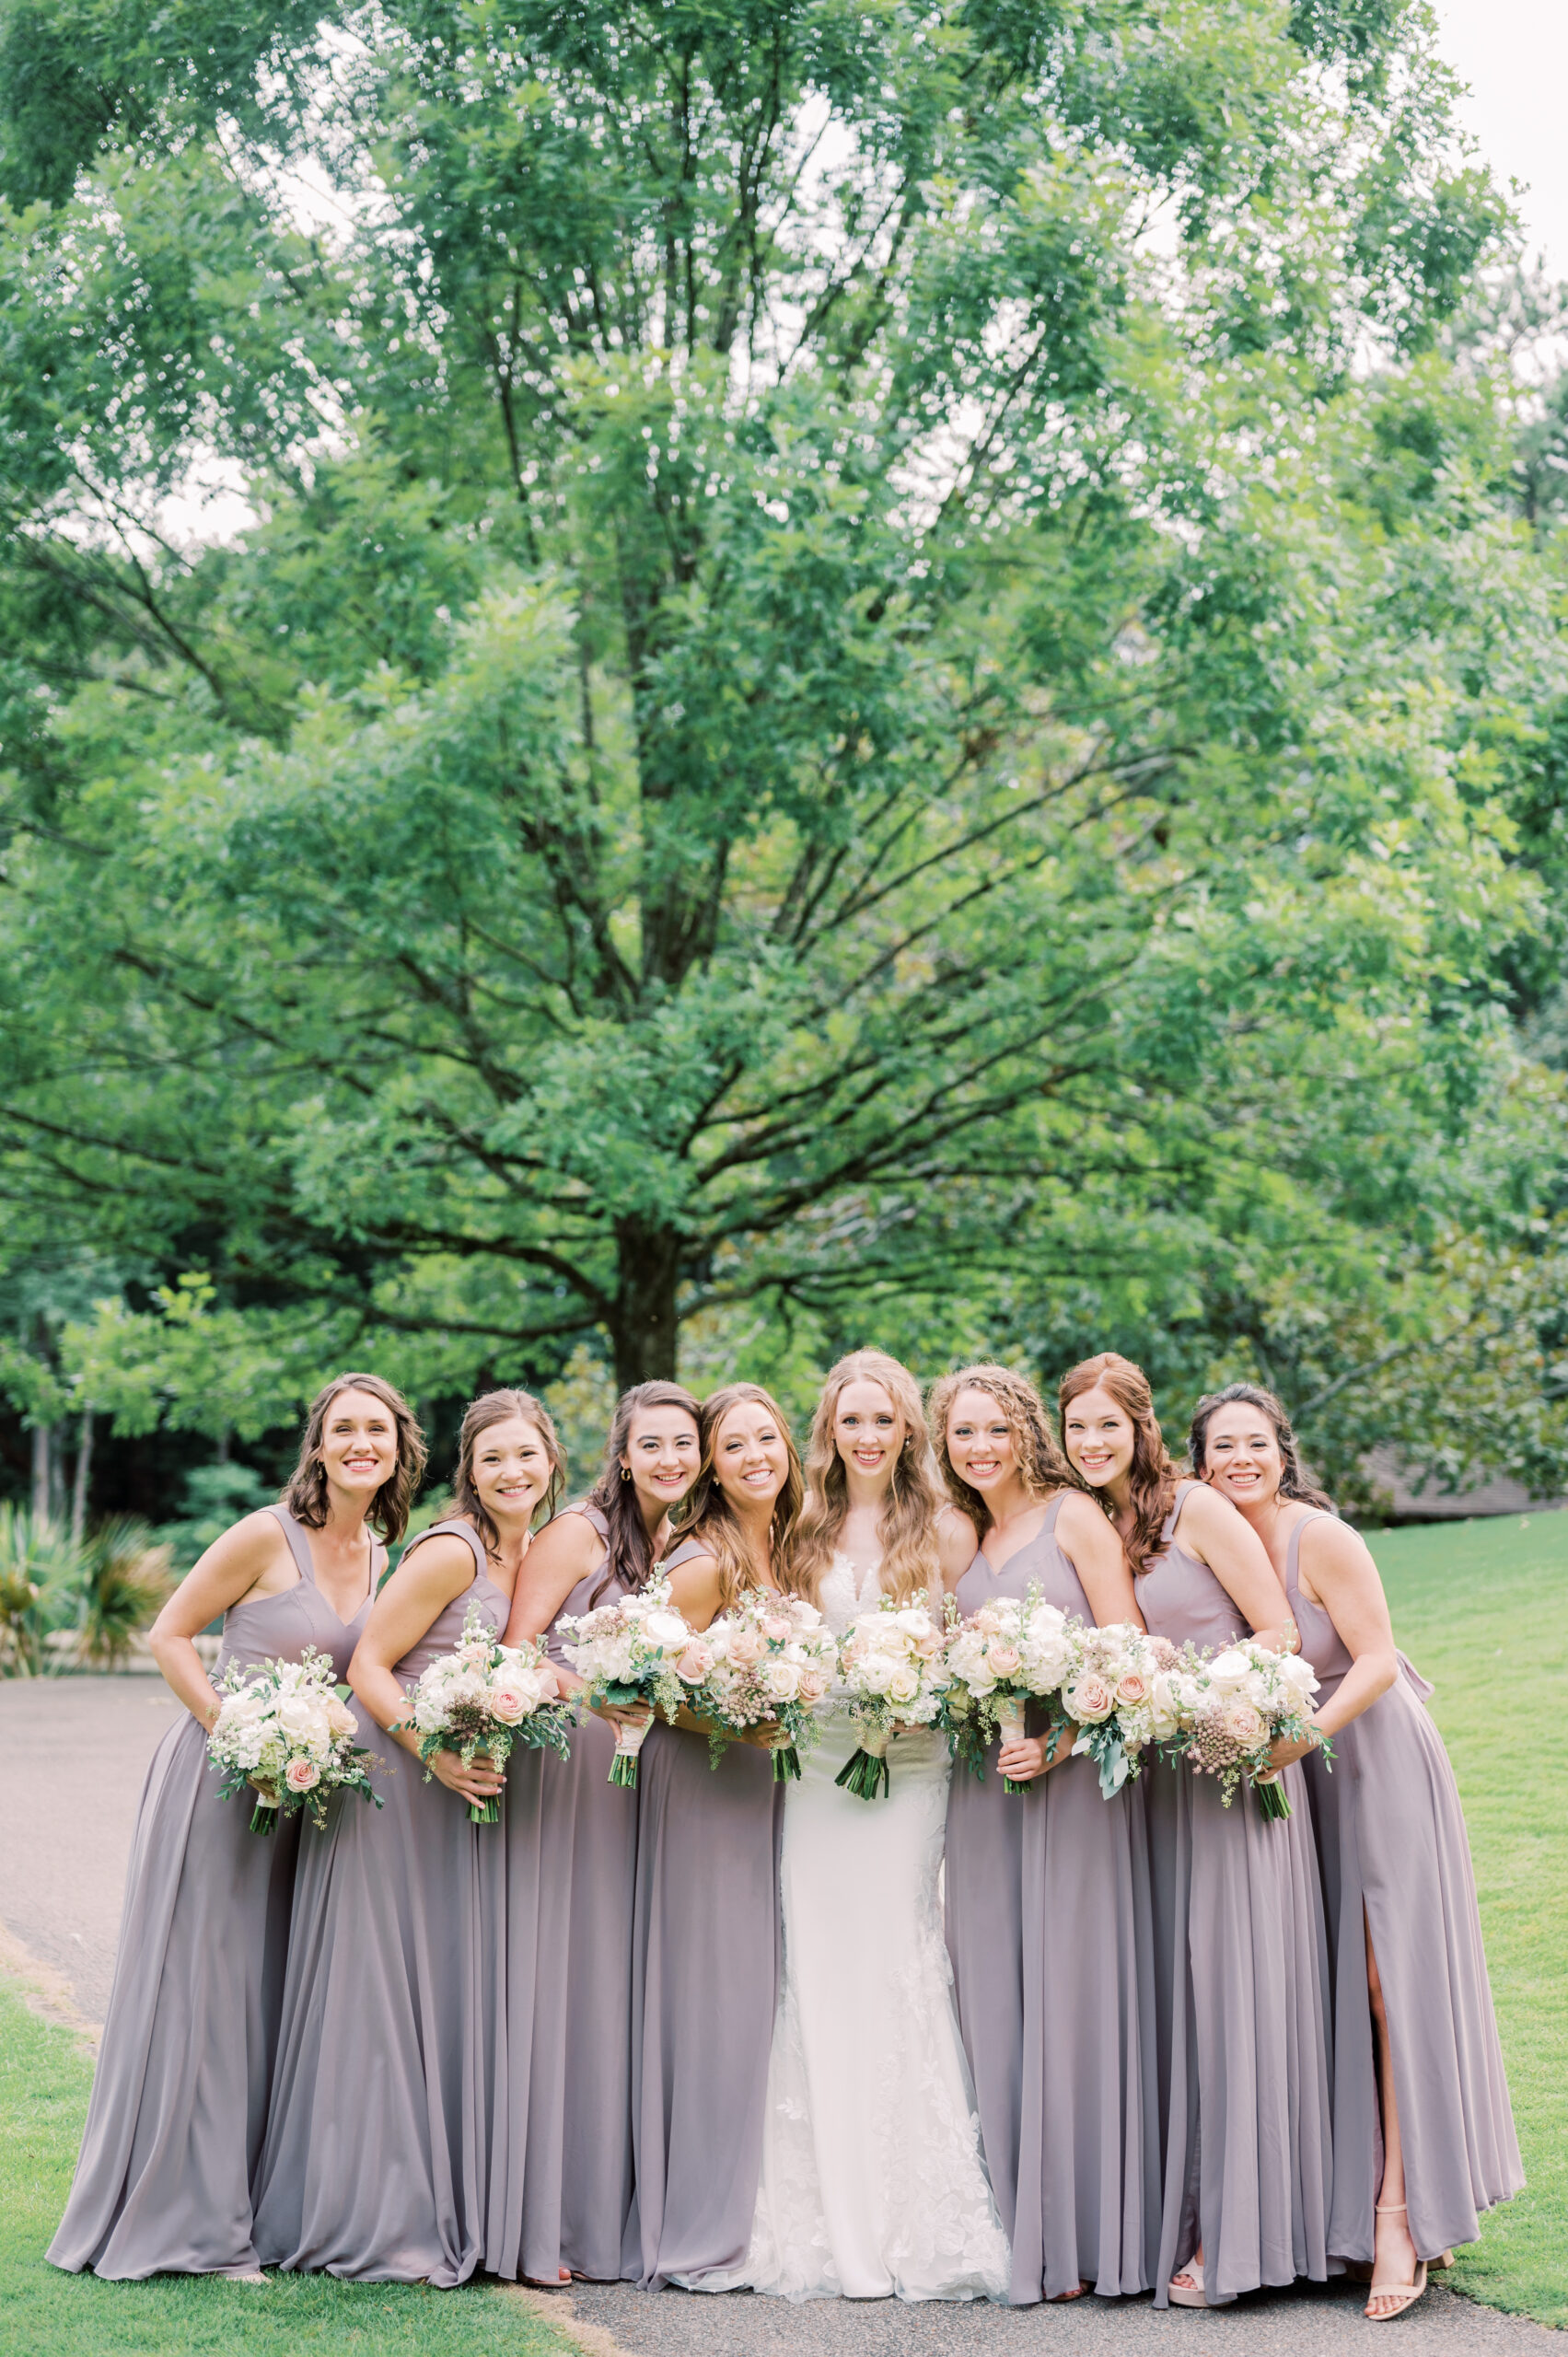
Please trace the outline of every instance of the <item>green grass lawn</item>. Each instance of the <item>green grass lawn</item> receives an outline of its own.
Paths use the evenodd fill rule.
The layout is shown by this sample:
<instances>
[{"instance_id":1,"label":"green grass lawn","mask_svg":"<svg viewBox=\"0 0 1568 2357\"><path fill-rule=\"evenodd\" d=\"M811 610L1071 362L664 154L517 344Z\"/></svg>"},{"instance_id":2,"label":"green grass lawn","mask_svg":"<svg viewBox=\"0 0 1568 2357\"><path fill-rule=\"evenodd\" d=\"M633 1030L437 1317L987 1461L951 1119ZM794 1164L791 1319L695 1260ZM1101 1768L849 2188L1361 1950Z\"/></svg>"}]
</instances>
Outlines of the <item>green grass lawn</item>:
<instances>
[{"instance_id":1,"label":"green grass lawn","mask_svg":"<svg viewBox=\"0 0 1568 2357\"><path fill-rule=\"evenodd\" d=\"M309 2357L318 2351L350 2357L560 2357L572 2344L540 2322L514 2297L484 2286L449 2293L416 2287L348 2285L322 2276L274 2277L264 2289L205 2278L164 2277L139 2283L112 2283L59 2273L41 2256L65 2204L85 2110L92 2067L73 2036L36 2019L9 1987L0 1985L0 2351L6 2357L97 2357L133 2351L150 2357L194 2357L195 2352L221 2352L221 2357Z\"/></svg>"},{"instance_id":2,"label":"green grass lawn","mask_svg":"<svg viewBox=\"0 0 1568 2357\"><path fill-rule=\"evenodd\" d=\"M1568 1514L1549 1514L1367 1534L1388 1592L1398 1642L1437 1689L1430 1703L1455 1765L1469 1829L1491 1974L1527 2183L1526 2193L1483 2220L1480 2243L1460 2253L1452 2282L1474 2299L1568 2328Z\"/></svg>"},{"instance_id":3,"label":"green grass lawn","mask_svg":"<svg viewBox=\"0 0 1568 2357\"><path fill-rule=\"evenodd\" d=\"M1401 1644L1438 1688L1431 1704L1454 1758L1471 1833L1491 1968L1529 2189L1483 2223L1481 2244L1460 2256L1455 2282L1473 2298L1563 2327L1568 2315L1568 1514L1372 1534ZM137 2351L158 2357L238 2351L246 2357L300 2357L329 2349L348 2357L546 2357L568 2343L504 2294L481 2287L458 2293L340 2284L319 2277L273 2279L267 2289L170 2278L123 2286L57 2274L41 2258L67 2195L91 2071L75 2038L41 2022L0 1985L0 2357L97 2357L97 2352Z\"/></svg>"}]
</instances>

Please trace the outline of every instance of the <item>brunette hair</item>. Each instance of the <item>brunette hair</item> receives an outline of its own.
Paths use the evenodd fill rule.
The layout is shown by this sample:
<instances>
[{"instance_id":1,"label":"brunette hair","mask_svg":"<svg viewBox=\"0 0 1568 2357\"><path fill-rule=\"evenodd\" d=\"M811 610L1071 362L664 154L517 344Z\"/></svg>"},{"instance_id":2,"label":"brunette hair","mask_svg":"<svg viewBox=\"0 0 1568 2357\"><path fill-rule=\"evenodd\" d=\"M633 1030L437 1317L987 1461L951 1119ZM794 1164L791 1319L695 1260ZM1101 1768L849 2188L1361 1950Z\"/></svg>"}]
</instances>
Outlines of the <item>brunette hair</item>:
<instances>
[{"instance_id":1,"label":"brunette hair","mask_svg":"<svg viewBox=\"0 0 1568 2357\"><path fill-rule=\"evenodd\" d=\"M335 1399L345 1390L359 1390L377 1399L391 1413L396 1434L396 1462L392 1473L377 1491L366 1519L390 1546L402 1538L427 1459L427 1446L419 1423L403 1395L379 1376L361 1372L345 1372L329 1382L310 1403L296 1465L280 1499L296 1519L310 1529L322 1528L328 1513L328 1479L320 1453L326 1421Z\"/></svg>"},{"instance_id":2,"label":"brunette hair","mask_svg":"<svg viewBox=\"0 0 1568 2357\"><path fill-rule=\"evenodd\" d=\"M932 1390L928 1409L931 1437L938 1467L949 1495L982 1536L991 1523L991 1512L982 1495L957 1474L948 1451L947 1427L953 1401L963 1388L978 1388L995 1401L1007 1423L1021 1477L1029 1492L1041 1495L1072 1483L1072 1475L1063 1460L1042 1399L1029 1379L998 1364L981 1363L958 1369L940 1378Z\"/></svg>"},{"instance_id":3,"label":"brunette hair","mask_svg":"<svg viewBox=\"0 0 1568 2357\"><path fill-rule=\"evenodd\" d=\"M543 1442L552 1470L545 1494L546 1520L552 1518L566 1481L566 1458L548 1411L535 1396L524 1390L506 1388L482 1395L469 1404L462 1422L458 1462L453 1482L455 1510L473 1522L490 1556L499 1553L500 1532L480 1499L474 1480L473 1464L478 1440L488 1428L517 1418L534 1427Z\"/></svg>"},{"instance_id":4,"label":"brunette hair","mask_svg":"<svg viewBox=\"0 0 1568 2357\"><path fill-rule=\"evenodd\" d=\"M942 1506L915 1378L901 1364L878 1349L861 1349L840 1359L830 1371L813 1418L805 1464L806 1494L791 1568L793 1591L814 1601L848 1511L848 1477L834 1437L838 1406L842 1391L854 1381L873 1381L885 1390L906 1428L878 1525L883 1549L879 1575L882 1592L903 1605L925 1597L940 1573L936 1523Z\"/></svg>"},{"instance_id":5,"label":"brunette hair","mask_svg":"<svg viewBox=\"0 0 1568 2357\"><path fill-rule=\"evenodd\" d=\"M606 1444L602 1469L585 1503L598 1508L607 1523L607 1556L598 1585L590 1599L589 1609L599 1603L617 1579L630 1592L645 1586L654 1565L653 1550L633 1479L626 1474L620 1461L628 1452L633 1424L639 1413L669 1406L688 1413L700 1436L702 1410L695 1397L677 1383L655 1379L632 1387L618 1399Z\"/></svg>"},{"instance_id":6,"label":"brunette hair","mask_svg":"<svg viewBox=\"0 0 1568 2357\"><path fill-rule=\"evenodd\" d=\"M1267 1417L1273 1429L1283 1462L1279 1495L1332 1513L1338 1513L1331 1499L1305 1478L1301 1469L1296 1440L1282 1402L1269 1389L1241 1380L1201 1399L1194 1411L1188 1440L1189 1459L1197 1477L1205 1478L1206 1431L1214 1413L1222 1407L1233 1403L1251 1405Z\"/></svg>"},{"instance_id":7,"label":"brunette hair","mask_svg":"<svg viewBox=\"0 0 1568 2357\"><path fill-rule=\"evenodd\" d=\"M1104 1388L1128 1415L1133 1425L1133 1453L1129 1480L1134 1527L1122 1541L1134 1576L1143 1572L1160 1549L1165 1524L1174 1501L1177 1480L1154 1409L1151 1388L1144 1370L1119 1353L1107 1351L1079 1363L1062 1378L1059 1387L1059 1426L1064 1442L1066 1411L1073 1399L1092 1389ZM1069 1477L1078 1488L1096 1497L1109 1517L1109 1504L1070 1467Z\"/></svg>"},{"instance_id":8,"label":"brunette hair","mask_svg":"<svg viewBox=\"0 0 1568 2357\"><path fill-rule=\"evenodd\" d=\"M795 1535L805 1491L801 1463L786 1419L771 1395L758 1385L739 1380L721 1387L703 1403L700 1413L701 1462L698 1476L679 1510L679 1538L698 1538L720 1566L722 1611L728 1611L753 1580L753 1571L734 1511L716 1477L714 1451L718 1433L727 1413L740 1403L756 1402L774 1418L785 1446L788 1467L785 1481L777 1497L771 1524L772 1570L781 1588L791 1585Z\"/></svg>"}]
</instances>

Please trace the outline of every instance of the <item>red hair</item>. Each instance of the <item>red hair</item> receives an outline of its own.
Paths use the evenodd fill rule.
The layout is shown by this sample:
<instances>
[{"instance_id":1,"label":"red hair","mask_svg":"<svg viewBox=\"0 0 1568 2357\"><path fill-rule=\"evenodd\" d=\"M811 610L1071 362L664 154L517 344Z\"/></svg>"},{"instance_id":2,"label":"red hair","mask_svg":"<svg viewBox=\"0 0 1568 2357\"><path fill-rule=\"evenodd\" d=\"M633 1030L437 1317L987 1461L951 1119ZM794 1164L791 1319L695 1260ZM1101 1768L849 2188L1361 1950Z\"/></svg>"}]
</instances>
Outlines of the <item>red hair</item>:
<instances>
[{"instance_id":1,"label":"red hair","mask_svg":"<svg viewBox=\"0 0 1568 2357\"><path fill-rule=\"evenodd\" d=\"M1151 1387L1142 1368L1115 1352L1105 1352L1079 1363L1062 1378L1058 1392L1059 1423L1064 1449L1066 1411L1073 1399L1093 1389L1104 1389L1128 1415L1133 1426L1133 1454L1129 1480L1134 1527L1122 1541L1134 1575L1145 1570L1151 1558L1159 1551L1165 1524L1174 1501L1177 1479L1155 1413ZM1073 1478L1080 1487L1088 1488L1074 1468Z\"/></svg>"}]
</instances>

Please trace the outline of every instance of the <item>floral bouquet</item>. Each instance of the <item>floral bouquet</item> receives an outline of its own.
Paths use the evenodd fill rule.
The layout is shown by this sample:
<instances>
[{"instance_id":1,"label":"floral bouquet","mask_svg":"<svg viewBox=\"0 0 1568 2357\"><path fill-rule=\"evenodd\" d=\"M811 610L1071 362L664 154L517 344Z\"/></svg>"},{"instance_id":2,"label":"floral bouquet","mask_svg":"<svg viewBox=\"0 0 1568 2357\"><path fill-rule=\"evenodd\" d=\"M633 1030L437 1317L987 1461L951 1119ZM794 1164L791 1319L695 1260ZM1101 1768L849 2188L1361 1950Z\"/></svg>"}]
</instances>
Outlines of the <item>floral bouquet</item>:
<instances>
[{"instance_id":1,"label":"floral bouquet","mask_svg":"<svg viewBox=\"0 0 1568 2357\"><path fill-rule=\"evenodd\" d=\"M932 1724L939 1718L948 1680L943 1632L927 1607L884 1598L879 1609L858 1616L840 1642L838 1655L839 1678L847 1690L848 1710L860 1725L860 1744L835 1778L835 1783L866 1801L889 1794L890 1779L886 1753L896 1724Z\"/></svg>"},{"instance_id":2,"label":"floral bouquet","mask_svg":"<svg viewBox=\"0 0 1568 2357\"><path fill-rule=\"evenodd\" d=\"M359 1723L346 1701L350 1689L335 1681L331 1659L308 1647L299 1663L277 1659L260 1666L232 1665L216 1689L224 1698L207 1741L209 1762L222 1774L221 1797L227 1798L250 1782L258 1789L250 1829L260 1835L271 1834L281 1817L308 1809L318 1829L324 1826L331 1793L345 1787L381 1806L366 1772L375 1757L356 1741Z\"/></svg>"},{"instance_id":3,"label":"floral bouquet","mask_svg":"<svg viewBox=\"0 0 1568 2357\"><path fill-rule=\"evenodd\" d=\"M949 1679L941 1712L958 1756L977 1777L984 1778L984 1749L996 1738L1005 1746L1023 1736L1027 1701L1055 1695L1072 1666L1074 1622L1042 1598L1032 1585L1025 1598L997 1597L986 1603L969 1620L951 1620L944 1655ZM1012 1794L1028 1791L1028 1784L1004 1777L1004 1792Z\"/></svg>"},{"instance_id":4,"label":"floral bouquet","mask_svg":"<svg viewBox=\"0 0 1568 2357\"><path fill-rule=\"evenodd\" d=\"M590 1706L604 1701L620 1707L646 1703L672 1723L689 1690L707 1676L711 1655L670 1599L668 1582L656 1575L643 1590L557 1622L567 1657L586 1684L585 1701ZM638 1782L640 1751L653 1720L617 1726L615 1750L608 1781L619 1786L634 1789Z\"/></svg>"},{"instance_id":5,"label":"floral bouquet","mask_svg":"<svg viewBox=\"0 0 1568 2357\"><path fill-rule=\"evenodd\" d=\"M1186 1647L1168 1676L1179 1719L1179 1731L1162 1746L1168 1758L1188 1759L1198 1771L1215 1774L1221 1781L1223 1805L1228 1808L1243 1775L1254 1790L1265 1819L1280 1821L1292 1814L1278 1771L1270 1767L1268 1754L1276 1740L1304 1741L1310 1732L1306 1716L1318 1682L1311 1666L1298 1655L1276 1655L1248 1638L1204 1658ZM1330 1747L1320 1739L1325 1759L1331 1761Z\"/></svg>"},{"instance_id":6,"label":"floral bouquet","mask_svg":"<svg viewBox=\"0 0 1568 2357\"><path fill-rule=\"evenodd\" d=\"M1056 1704L1063 1721L1077 1729L1072 1757L1088 1756L1098 1768L1103 1797L1113 1798L1129 1778L1140 1774L1143 1753L1151 1743L1171 1740L1179 1731L1180 1716L1171 1674L1178 1658L1175 1647L1128 1622L1095 1626L1074 1623L1071 1643L1072 1660Z\"/></svg>"},{"instance_id":7,"label":"floral bouquet","mask_svg":"<svg viewBox=\"0 0 1568 2357\"><path fill-rule=\"evenodd\" d=\"M471 1605L456 1648L430 1662L409 1690L407 1724L417 1733L419 1757L427 1763L443 1749L456 1753L467 1769L482 1750L499 1772L518 1741L531 1748L552 1747L563 1759L568 1756L567 1732L575 1713L561 1698L558 1679L541 1642L516 1648L504 1646ZM500 1817L499 1795L470 1804L469 1817L472 1824L494 1824ZM434 1773L427 1764L425 1781Z\"/></svg>"},{"instance_id":8,"label":"floral bouquet","mask_svg":"<svg viewBox=\"0 0 1568 2357\"><path fill-rule=\"evenodd\" d=\"M815 1738L814 1713L833 1684L838 1648L816 1608L805 1599L753 1591L742 1597L735 1609L714 1622L699 1643L708 1657L707 1676L691 1701L693 1713L710 1722L710 1761L714 1767L732 1735L772 1719L783 1727L784 1738L771 1747L774 1782L800 1777L799 1747Z\"/></svg>"}]
</instances>

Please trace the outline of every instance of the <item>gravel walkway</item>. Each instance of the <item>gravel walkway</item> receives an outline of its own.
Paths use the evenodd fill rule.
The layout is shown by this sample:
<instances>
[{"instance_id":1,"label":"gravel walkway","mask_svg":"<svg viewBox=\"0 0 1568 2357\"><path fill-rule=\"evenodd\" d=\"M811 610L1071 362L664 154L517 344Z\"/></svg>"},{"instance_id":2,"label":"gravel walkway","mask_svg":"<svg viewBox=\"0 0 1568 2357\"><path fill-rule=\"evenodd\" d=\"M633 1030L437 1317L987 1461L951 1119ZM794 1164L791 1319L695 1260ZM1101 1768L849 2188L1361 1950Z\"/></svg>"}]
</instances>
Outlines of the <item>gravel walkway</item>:
<instances>
[{"instance_id":1,"label":"gravel walkway","mask_svg":"<svg viewBox=\"0 0 1568 2357\"><path fill-rule=\"evenodd\" d=\"M584 2348L637 2357L1005 2357L1033 2351L1066 2357L1340 2357L1340 2351L1375 2351L1359 2287L1304 2288L1243 2301L1226 2311L1155 2313L1146 2300L1012 2311L979 2305L821 2302L797 2306L767 2298L640 2293L627 2287L577 2284L567 2299L528 2298L540 2314L582 2325ZM109 1996L128 1852L141 1788L154 1747L180 1708L159 1679L136 1676L0 1682L0 1821L6 1829L0 1922L26 1951L63 1978L80 2014L100 2024ZM1538 2326L1476 2306L1437 2285L1385 2345L1413 2357L1529 2357L1564 2343Z\"/></svg>"}]
</instances>

